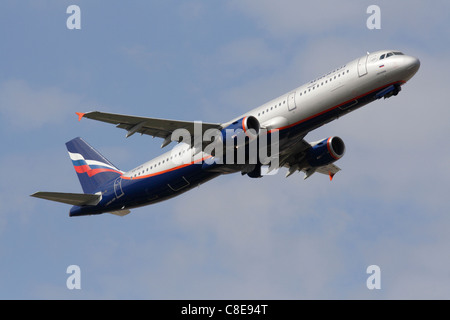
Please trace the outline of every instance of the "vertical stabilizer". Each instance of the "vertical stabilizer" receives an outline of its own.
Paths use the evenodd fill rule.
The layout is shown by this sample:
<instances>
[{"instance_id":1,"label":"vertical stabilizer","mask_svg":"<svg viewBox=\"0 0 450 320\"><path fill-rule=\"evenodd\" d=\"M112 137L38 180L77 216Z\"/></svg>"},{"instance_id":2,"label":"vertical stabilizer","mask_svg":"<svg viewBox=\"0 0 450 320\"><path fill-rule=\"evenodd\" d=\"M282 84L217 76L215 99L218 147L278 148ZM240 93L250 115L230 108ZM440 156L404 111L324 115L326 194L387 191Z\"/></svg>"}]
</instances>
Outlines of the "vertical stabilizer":
<instances>
[{"instance_id":1,"label":"vertical stabilizer","mask_svg":"<svg viewBox=\"0 0 450 320\"><path fill-rule=\"evenodd\" d=\"M66 143L67 148L84 193L94 193L98 191L100 186L124 174L95 149L82 139L78 137Z\"/></svg>"}]
</instances>

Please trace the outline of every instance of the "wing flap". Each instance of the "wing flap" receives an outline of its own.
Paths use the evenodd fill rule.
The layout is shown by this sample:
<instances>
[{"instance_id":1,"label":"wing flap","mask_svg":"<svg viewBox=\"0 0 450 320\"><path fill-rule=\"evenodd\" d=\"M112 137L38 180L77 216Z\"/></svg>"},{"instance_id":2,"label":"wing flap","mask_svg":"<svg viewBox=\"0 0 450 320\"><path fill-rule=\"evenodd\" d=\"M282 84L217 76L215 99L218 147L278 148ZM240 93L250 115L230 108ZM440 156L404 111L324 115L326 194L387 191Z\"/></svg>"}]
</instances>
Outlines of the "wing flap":
<instances>
[{"instance_id":1,"label":"wing flap","mask_svg":"<svg viewBox=\"0 0 450 320\"><path fill-rule=\"evenodd\" d=\"M94 206L99 203L102 197L101 195L93 194L66 193L54 192L36 192L30 196L34 197L52 201L78 206Z\"/></svg>"}]
</instances>

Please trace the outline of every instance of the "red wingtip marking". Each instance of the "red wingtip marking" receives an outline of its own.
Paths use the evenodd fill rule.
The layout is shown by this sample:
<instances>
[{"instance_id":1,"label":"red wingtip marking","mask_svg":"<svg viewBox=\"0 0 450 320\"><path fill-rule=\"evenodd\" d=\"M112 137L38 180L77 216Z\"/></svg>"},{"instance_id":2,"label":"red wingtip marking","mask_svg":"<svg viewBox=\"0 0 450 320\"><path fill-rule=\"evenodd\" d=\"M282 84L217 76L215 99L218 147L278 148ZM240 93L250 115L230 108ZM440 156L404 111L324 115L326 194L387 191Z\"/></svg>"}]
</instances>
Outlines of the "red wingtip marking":
<instances>
[{"instance_id":1,"label":"red wingtip marking","mask_svg":"<svg viewBox=\"0 0 450 320\"><path fill-rule=\"evenodd\" d=\"M78 116L78 121L82 121L81 120L85 114L85 113L76 112L76 113Z\"/></svg>"},{"instance_id":2,"label":"red wingtip marking","mask_svg":"<svg viewBox=\"0 0 450 320\"><path fill-rule=\"evenodd\" d=\"M329 177L331 182L335 174L333 174L330 172L329 173Z\"/></svg>"}]
</instances>

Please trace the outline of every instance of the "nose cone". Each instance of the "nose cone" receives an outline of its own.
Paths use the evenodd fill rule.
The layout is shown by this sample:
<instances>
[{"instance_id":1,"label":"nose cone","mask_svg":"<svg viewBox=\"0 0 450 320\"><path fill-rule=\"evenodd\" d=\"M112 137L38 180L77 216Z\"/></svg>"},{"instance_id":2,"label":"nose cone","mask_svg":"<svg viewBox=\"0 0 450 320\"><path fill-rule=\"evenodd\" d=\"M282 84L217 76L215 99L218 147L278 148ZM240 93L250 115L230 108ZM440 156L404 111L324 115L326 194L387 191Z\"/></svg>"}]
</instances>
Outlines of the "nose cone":
<instances>
[{"instance_id":1,"label":"nose cone","mask_svg":"<svg viewBox=\"0 0 450 320\"><path fill-rule=\"evenodd\" d=\"M420 67L420 60L414 57L410 56L404 56L401 70L403 70L402 73L405 81L407 81L413 77L416 74Z\"/></svg>"},{"instance_id":2,"label":"nose cone","mask_svg":"<svg viewBox=\"0 0 450 320\"><path fill-rule=\"evenodd\" d=\"M415 73L417 72L420 67L420 60L414 57L409 56L407 60L407 70L412 71Z\"/></svg>"},{"instance_id":3,"label":"nose cone","mask_svg":"<svg viewBox=\"0 0 450 320\"><path fill-rule=\"evenodd\" d=\"M407 56L406 59L406 69L410 74L411 72L411 77L419 70L420 66L420 60L416 58L411 56Z\"/></svg>"}]
</instances>

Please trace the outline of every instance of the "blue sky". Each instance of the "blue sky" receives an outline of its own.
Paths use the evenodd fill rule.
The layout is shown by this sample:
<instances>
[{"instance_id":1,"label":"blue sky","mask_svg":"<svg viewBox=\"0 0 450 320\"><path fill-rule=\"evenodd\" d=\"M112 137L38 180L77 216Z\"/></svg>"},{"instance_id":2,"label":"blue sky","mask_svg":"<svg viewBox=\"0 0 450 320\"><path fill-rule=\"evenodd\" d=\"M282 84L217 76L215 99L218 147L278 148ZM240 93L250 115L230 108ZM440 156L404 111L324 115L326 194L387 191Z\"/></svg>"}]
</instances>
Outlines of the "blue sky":
<instances>
[{"instance_id":1,"label":"blue sky","mask_svg":"<svg viewBox=\"0 0 450 320\"><path fill-rule=\"evenodd\" d=\"M0 115L2 180L0 194L0 299L281 299L384 299L449 298L450 243L448 205L450 151L446 144L450 112L446 103L449 81L449 29L441 27L448 22L449 3L435 0L432 6L423 1L377 1L381 9L381 30L366 29L367 10L372 1L315 1L126 1L4 1L0 5ZM106 214L92 217L68 218L69 206L28 197L36 191L82 192L63 143L80 135L124 171L132 168L160 154L160 140L138 135L125 139L125 132L108 125L87 120L78 122L75 113L96 110L154 117L215 122L226 121L370 51L393 48L421 59L421 69L397 97L373 103L307 135L310 142L336 134L346 142L346 154L337 164L343 169L330 184L327 177L315 175L304 182L300 174L284 179L285 172L255 180L237 174L220 177L173 200L138 209L123 218ZM66 8L73 3L81 7L81 30L66 29ZM366 289L366 268L374 264L381 267L381 290ZM66 289L67 267L74 264L81 268L81 290Z\"/></svg>"}]
</instances>

